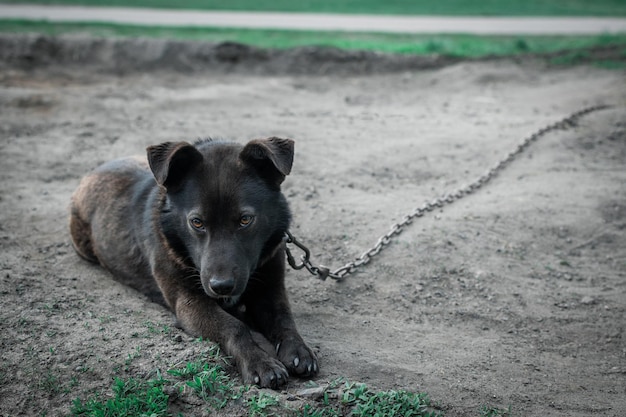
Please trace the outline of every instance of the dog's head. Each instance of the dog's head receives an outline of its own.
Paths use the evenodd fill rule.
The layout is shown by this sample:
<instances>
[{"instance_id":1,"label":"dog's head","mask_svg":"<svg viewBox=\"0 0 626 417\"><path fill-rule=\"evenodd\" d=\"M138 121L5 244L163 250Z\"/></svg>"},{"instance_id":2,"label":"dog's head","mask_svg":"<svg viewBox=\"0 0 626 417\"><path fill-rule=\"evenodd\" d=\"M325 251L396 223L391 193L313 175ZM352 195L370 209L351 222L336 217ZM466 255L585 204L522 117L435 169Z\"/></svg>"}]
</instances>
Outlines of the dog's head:
<instances>
[{"instance_id":1,"label":"dog's head","mask_svg":"<svg viewBox=\"0 0 626 417\"><path fill-rule=\"evenodd\" d=\"M244 146L210 140L200 141L192 145L186 142L169 142L147 148L149 165L157 182L164 190L163 202L158 221L163 235L180 260L191 267L192 275L199 276L204 290L210 297L235 300L243 293L251 276L264 260L270 257L281 243L291 217L287 203L280 190L280 185L291 170L294 152L294 143L291 139L273 138L254 140Z\"/></svg>"}]
</instances>

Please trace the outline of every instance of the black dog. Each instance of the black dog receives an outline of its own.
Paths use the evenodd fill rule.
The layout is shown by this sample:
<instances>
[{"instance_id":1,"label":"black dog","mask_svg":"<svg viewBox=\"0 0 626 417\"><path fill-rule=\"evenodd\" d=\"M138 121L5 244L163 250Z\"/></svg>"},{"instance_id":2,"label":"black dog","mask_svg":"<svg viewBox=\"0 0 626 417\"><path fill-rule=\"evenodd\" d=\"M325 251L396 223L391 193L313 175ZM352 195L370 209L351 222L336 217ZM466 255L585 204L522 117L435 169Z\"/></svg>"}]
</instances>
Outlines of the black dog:
<instances>
[{"instance_id":1,"label":"black dog","mask_svg":"<svg viewBox=\"0 0 626 417\"><path fill-rule=\"evenodd\" d=\"M245 382L275 388L285 383L289 373L300 376L312 376L318 372L317 358L298 333L292 317L284 285L285 259L283 238L292 217L279 187L292 168L294 143L289 139L270 138L250 141L246 146L209 140L199 141L193 145L186 142L160 144L147 149L147 158L127 158L106 163L84 178L72 197L70 229L75 249L81 256L110 270L117 279L147 294L156 301L164 302L176 315L179 325L189 333L207 338L218 343L227 354L233 357Z\"/></svg>"}]
</instances>

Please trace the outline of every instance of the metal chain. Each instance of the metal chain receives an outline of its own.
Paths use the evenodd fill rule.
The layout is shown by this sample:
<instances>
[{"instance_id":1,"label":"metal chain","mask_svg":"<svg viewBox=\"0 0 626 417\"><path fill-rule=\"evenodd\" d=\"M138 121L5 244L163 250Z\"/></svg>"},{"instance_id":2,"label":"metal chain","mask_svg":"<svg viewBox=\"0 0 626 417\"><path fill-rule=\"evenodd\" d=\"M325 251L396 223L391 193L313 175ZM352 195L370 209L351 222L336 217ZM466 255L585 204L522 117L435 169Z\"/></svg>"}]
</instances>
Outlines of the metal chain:
<instances>
[{"instance_id":1,"label":"metal chain","mask_svg":"<svg viewBox=\"0 0 626 417\"><path fill-rule=\"evenodd\" d=\"M496 176L510 163L532 143L548 133L560 129L564 130L576 126L578 119L590 113L609 108L609 105L597 105L580 110L557 122L542 128L523 140L514 150L509 153L498 163L473 182L455 191L451 192L424 204L403 217L400 221L392 225L389 231L380 237L372 247L364 252L354 260L333 271L323 265L315 266L310 260L310 252L308 248L296 239L287 231L284 238L285 243L297 246L303 253L300 258L300 263L297 263L288 246L286 246L287 259L291 267L297 270L305 268L313 275L324 281L328 277L337 280L341 280L362 266L367 264L387 246L391 243L392 239L401 233L405 227L411 224L414 219L432 211L450 204L477 191Z\"/></svg>"}]
</instances>

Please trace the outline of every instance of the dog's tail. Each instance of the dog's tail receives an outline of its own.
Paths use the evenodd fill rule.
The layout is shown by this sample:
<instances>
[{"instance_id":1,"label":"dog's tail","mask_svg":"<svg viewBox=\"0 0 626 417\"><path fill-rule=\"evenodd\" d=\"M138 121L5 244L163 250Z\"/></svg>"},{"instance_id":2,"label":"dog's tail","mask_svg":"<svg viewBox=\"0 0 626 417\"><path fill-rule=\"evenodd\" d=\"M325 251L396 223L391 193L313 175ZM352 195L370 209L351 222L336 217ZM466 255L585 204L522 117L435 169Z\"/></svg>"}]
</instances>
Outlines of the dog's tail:
<instances>
[{"instance_id":1,"label":"dog's tail","mask_svg":"<svg viewBox=\"0 0 626 417\"><path fill-rule=\"evenodd\" d=\"M79 208L76 206L74 201L72 201L70 212L70 222L69 227L73 246L77 253L86 260L97 263L98 261L97 257L94 251L91 236L91 225L81 217Z\"/></svg>"}]
</instances>

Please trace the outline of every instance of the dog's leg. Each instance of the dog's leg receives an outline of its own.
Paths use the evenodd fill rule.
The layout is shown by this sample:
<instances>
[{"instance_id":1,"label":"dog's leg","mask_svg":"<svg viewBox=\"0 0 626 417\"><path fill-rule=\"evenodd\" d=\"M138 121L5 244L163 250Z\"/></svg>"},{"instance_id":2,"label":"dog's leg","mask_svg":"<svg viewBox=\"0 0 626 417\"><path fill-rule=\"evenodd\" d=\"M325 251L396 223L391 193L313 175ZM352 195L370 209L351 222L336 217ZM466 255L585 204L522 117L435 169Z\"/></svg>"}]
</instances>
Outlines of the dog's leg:
<instances>
[{"instance_id":1,"label":"dog's leg","mask_svg":"<svg viewBox=\"0 0 626 417\"><path fill-rule=\"evenodd\" d=\"M255 321L264 334L275 347L278 359L285 365L290 374L305 377L314 376L318 371L318 363L316 355L305 343L297 330L285 297L280 297L280 292L269 292L259 295L258 302L250 306L251 315L256 315L257 320Z\"/></svg>"},{"instance_id":2,"label":"dog's leg","mask_svg":"<svg viewBox=\"0 0 626 417\"><path fill-rule=\"evenodd\" d=\"M307 346L298 332L293 319L284 285L285 259L283 251L279 251L276 255L264 265L256 271L255 278L264 284L254 289L254 295L245 301L246 307L250 313L250 317L254 318L254 324L275 347L278 358L287 368L291 374L306 377L315 375L318 371L318 363L315 353Z\"/></svg>"},{"instance_id":3,"label":"dog's leg","mask_svg":"<svg viewBox=\"0 0 626 417\"><path fill-rule=\"evenodd\" d=\"M188 333L204 337L220 345L223 351L234 359L245 383L276 389L288 381L288 372L284 365L275 356L271 356L256 343L248 326L221 308L216 301L209 298L202 294L186 293L183 289L183 292L179 292L173 308L180 326Z\"/></svg>"}]
</instances>

